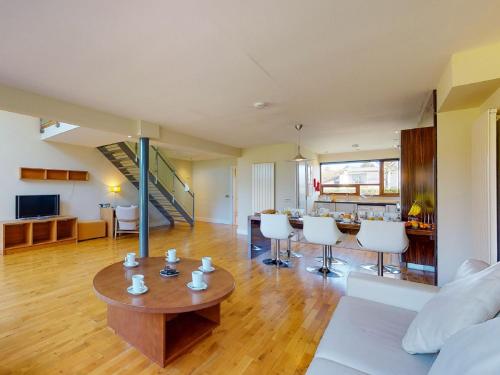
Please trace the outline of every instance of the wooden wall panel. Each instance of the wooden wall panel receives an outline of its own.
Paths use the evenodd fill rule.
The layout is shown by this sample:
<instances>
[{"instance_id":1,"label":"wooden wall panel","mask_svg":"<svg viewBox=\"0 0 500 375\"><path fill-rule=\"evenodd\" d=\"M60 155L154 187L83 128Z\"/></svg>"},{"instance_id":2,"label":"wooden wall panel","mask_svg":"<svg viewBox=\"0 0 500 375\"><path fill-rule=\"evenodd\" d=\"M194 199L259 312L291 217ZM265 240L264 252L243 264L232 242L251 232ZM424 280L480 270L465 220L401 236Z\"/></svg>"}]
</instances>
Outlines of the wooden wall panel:
<instances>
[{"instance_id":1,"label":"wooden wall panel","mask_svg":"<svg viewBox=\"0 0 500 375\"><path fill-rule=\"evenodd\" d=\"M405 130L401 131L401 201L402 218L405 222L408 218L408 211L415 200L421 200L434 211L433 219L436 224L436 201L436 127L427 127ZM435 242L435 237L431 240L420 241L414 243L404 255L404 261L411 263L429 265L436 267L437 263Z\"/></svg>"},{"instance_id":2,"label":"wooden wall panel","mask_svg":"<svg viewBox=\"0 0 500 375\"><path fill-rule=\"evenodd\" d=\"M423 199L427 205L435 207L435 173L436 157L435 153L436 131L436 127L427 127L405 130L401 131L401 202L402 216L403 220L407 220L407 215L410 208L415 199Z\"/></svg>"}]
</instances>

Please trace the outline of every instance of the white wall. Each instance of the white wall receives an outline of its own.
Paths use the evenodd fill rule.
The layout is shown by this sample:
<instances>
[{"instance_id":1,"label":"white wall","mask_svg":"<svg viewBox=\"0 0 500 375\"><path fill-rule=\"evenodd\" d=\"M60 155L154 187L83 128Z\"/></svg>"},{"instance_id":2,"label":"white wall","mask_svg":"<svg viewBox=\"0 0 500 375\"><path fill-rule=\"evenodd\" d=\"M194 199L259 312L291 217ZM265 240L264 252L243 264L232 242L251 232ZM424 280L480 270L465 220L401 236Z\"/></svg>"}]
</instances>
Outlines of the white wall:
<instances>
[{"instance_id":1,"label":"white wall","mask_svg":"<svg viewBox=\"0 0 500 375\"><path fill-rule=\"evenodd\" d=\"M437 200L438 260L438 284L442 285L452 279L459 265L466 259L474 255L471 232L471 218L470 214L473 200L473 192L471 178L471 133L472 125L480 112L477 108L466 110L447 112L438 114L437 141L437 190L438 196Z\"/></svg>"},{"instance_id":2,"label":"white wall","mask_svg":"<svg viewBox=\"0 0 500 375\"><path fill-rule=\"evenodd\" d=\"M237 159L237 180L238 202L238 216L237 221L239 234L247 234L247 216L252 214L252 164L256 163L275 162L275 189L276 195L275 199L276 209L280 209L296 206L296 163L289 161L297 154L296 145L292 144L278 144L269 146L253 147L242 150L242 157ZM302 149L304 156L316 160L316 155Z\"/></svg>"},{"instance_id":3,"label":"white wall","mask_svg":"<svg viewBox=\"0 0 500 375\"><path fill-rule=\"evenodd\" d=\"M220 159L201 161L196 161L192 163L192 169L193 189L195 196L195 220L226 224L232 224L232 200L231 169L237 161L233 158Z\"/></svg>"},{"instance_id":4,"label":"white wall","mask_svg":"<svg viewBox=\"0 0 500 375\"><path fill-rule=\"evenodd\" d=\"M0 160L2 160L2 172L0 176L1 193L0 198L0 219L6 220L15 219L15 196L25 194L61 194L61 214L77 216L81 219L94 219L99 217L98 203L109 202L113 203L113 193L108 193L108 186L120 185L122 189L121 193L116 194L115 204L126 204L137 203L137 189L95 148L48 142L40 140L39 125L39 119L31 117L8 112L0 111ZM33 167L63 169L86 170L90 171L90 179L86 182L31 181L19 179L19 167ZM168 223L154 208L150 206L150 215L151 225L159 225Z\"/></svg>"}]
</instances>

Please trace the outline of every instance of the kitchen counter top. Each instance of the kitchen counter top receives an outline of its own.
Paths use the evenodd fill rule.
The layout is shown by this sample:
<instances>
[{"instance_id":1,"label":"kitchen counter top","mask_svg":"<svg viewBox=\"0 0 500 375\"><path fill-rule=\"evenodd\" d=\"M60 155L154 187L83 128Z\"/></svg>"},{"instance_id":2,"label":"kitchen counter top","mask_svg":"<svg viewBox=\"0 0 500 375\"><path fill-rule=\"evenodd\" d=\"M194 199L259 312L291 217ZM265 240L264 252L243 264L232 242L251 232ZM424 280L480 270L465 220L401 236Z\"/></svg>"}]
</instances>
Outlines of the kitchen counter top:
<instances>
[{"instance_id":1,"label":"kitchen counter top","mask_svg":"<svg viewBox=\"0 0 500 375\"><path fill-rule=\"evenodd\" d=\"M389 201L385 202L379 201L315 201L315 203L336 203L349 204L368 205L395 205L400 202L396 201Z\"/></svg>"}]
</instances>

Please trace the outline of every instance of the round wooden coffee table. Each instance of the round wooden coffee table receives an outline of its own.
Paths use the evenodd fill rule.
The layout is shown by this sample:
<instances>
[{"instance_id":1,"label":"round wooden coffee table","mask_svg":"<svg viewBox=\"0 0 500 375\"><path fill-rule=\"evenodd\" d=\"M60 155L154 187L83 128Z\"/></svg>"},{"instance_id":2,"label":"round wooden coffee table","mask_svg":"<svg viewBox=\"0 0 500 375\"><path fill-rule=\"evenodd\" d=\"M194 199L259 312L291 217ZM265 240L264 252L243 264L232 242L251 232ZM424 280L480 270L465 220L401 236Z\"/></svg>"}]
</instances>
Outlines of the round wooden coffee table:
<instances>
[{"instance_id":1,"label":"round wooden coffee table","mask_svg":"<svg viewBox=\"0 0 500 375\"><path fill-rule=\"evenodd\" d=\"M174 277L164 278L158 273L166 264L164 257L138 258L139 266L132 268L125 268L122 262L113 264L98 272L94 278L93 284L96 295L108 304L108 325L125 340L162 367L191 348L196 343L212 333L213 329L220 324L220 303L230 295L235 287L234 277L228 272L214 264L215 271L203 275L208 287L205 291L192 291L186 285L191 279L191 272L198 269L201 264L201 260L182 259L176 265L179 275ZM143 274L146 286L150 289L144 294L135 296L128 293L127 289L131 284L131 277L136 274Z\"/></svg>"}]
</instances>

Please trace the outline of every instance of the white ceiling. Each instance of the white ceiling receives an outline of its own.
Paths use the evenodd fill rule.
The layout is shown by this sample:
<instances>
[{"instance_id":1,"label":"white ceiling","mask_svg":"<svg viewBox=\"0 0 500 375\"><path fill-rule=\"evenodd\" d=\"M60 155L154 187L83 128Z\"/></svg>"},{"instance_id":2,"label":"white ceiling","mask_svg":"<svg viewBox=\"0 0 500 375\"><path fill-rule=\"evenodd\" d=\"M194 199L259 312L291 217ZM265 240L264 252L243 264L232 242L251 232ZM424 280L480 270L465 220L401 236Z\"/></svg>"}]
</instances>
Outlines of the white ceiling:
<instances>
[{"instance_id":1,"label":"white ceiling","mask_svg":"<svg viewBox=\"0 0 500 375\"><path fill-rule=\"evenodd\" d=\"M304 122L304 145L319 153L349 151L353 143L358 143L362 149L379 149L393 146L394 130L416 126L423 106L453 52L500 41L499 0L343 0L255 0L251 1L217 0L156 0L88 0L82 1L52 0L0 1L0 82L5 84L129 117L151 121L187 134L239 147L295 141L293 123ZM256 101L270 102L268 109L256 110L251 106Z\"/></svg>"}]
</instances>

